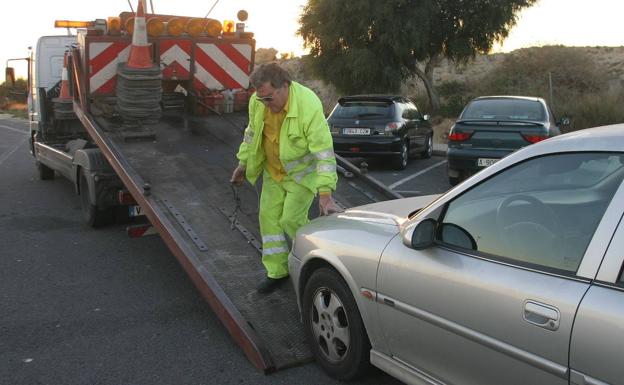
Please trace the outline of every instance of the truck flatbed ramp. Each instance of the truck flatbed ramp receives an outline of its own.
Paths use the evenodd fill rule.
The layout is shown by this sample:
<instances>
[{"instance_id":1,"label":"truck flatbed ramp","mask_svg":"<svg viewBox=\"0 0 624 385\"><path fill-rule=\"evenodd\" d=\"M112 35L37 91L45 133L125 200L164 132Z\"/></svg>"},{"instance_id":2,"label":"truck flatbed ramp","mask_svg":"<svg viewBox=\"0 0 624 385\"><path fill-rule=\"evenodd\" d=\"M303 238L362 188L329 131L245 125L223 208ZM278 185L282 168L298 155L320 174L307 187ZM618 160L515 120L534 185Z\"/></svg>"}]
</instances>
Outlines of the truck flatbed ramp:
<instances>
[{"instance_id":1,"label":"truck flatbed ramp","mask_svg":"<svg viewBox=\"0 0 624 385\"><path fill-rule=\"evenodd\" d=\"M228 115L227 121L218 116L185 119L165 116L155 128L155 140L127 141L118 128L105 119L91 116L75 102L74 108L79 118L166 243L231 334L253 364L265 373L310 361L312 356L306 343L293 288L288 283L269 295L260 295L254 290L265 274L257 248L260 238L257 217L260 189L246 185L238 189L240 204L239 208L228 179L237 163L235 156L247 118L246 114ZM340 204L347 207L400 197L372 179L360 174L358 169L339 158L339 184L335 196ZM314 203L311 215L315 215L318 206ZM236 210L236 221L231 219Z\"/></svg>"}]
</instances>

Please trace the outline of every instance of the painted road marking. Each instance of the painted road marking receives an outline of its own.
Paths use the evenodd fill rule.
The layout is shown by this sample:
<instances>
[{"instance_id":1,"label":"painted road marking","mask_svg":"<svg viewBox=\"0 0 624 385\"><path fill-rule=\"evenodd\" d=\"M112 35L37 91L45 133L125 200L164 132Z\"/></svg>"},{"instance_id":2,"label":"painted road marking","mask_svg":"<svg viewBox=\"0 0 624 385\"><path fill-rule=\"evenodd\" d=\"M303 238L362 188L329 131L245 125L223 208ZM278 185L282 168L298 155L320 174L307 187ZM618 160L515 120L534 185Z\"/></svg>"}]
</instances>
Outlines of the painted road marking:
<instances>
[{"instance_id":1,"label":"painted road marking","mask_svg":"<svg viewBox=\"0 0 624 385\"><path fill-rule=\"evenodd\" d=\"M427 168L409 176L398 181L388 186L391 189L393 189L400 185L401 185L407 182L436 168L447 163L447 159L443 161L439 162Z\"/></svg>"},{"instance_id":2,"label":"painted road marking","mask_svg":"<svg viewBox=\"0 0 624 385\"><path fill-rule=\"evenodd\" d=\"M0 128L3 128L11 131L18 132L24 134L28 134L28 132L23 130L17 129L13 127L8 126L0 124Z\"/></svg>"},{"instance_id":3,"label":"painted road marking","mask_svg":"<svg viewBox=\"0 0 624 385\"><path fill-rule=\"evenodd\" d=\"M14 153L19 149L20 149L22 145L26 142L28 138L25 138L19 142L13 149L8 152L4 154L0 155L0 165L1 165Z\"/></svg>"}]
</instances>

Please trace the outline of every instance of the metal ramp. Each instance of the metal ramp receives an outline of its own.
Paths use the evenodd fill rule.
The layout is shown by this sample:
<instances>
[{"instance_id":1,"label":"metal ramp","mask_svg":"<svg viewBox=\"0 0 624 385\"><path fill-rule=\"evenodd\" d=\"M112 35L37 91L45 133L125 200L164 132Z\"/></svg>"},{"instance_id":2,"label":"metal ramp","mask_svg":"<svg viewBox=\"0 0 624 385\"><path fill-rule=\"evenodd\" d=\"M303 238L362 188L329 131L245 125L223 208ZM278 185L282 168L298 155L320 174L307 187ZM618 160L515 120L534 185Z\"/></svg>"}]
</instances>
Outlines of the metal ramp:
<instances>
[{"instance_id":1,"label":"metal ramp","mask_svg":"<svg viewBox=\"0 0 624 385\"><path fill-rule=\"evenodd\" d=\"M265 275L258 250L253 247L254 239L260 239L257 218L260 187L254 188L248 185L238 189L242 204L235 227L228 217L236 207L229 179L232 171L237 163L235 156L247 118L245 114L228 115L227 122L218 116L190 119L164 117L155 128L155 140L127 141L118 128L107 120L90 116L76 102L75 109L78 116L170 249L185 269L192 280L253 364L265 373L310 361L312 356L306 343L292 285L285 285L269 295L259 295L254 288ZM359 173L358 169L339 158L341 171L335 197L340 204L349 207L400 197L377 182ZM315 217L317 204L313 204L311 214Z\"/></svg>"}]
</instances>

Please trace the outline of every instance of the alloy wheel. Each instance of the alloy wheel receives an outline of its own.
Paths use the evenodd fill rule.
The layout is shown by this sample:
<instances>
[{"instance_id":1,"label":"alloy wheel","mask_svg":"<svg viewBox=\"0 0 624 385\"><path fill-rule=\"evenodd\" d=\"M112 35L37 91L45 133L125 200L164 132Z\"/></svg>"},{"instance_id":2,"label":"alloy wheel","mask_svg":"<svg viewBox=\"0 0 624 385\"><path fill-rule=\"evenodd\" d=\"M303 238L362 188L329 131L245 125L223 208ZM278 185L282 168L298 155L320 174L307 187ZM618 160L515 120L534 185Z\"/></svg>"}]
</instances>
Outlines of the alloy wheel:
<instances>
[{"instance_id":1,"label":"alloy wheel","mask_svg":"<svg viewBox=\"0 0 624 385\"><path fill-rule=\"evenodd\" d=\"M341 300L333 291L325 287L321 287L315 292L312 303L311 320L311 326L314 338L326 360L332 363L338 363L344 361L350 348L351 339L347 314L344 306Z\"/></svg>"}]
</instances>

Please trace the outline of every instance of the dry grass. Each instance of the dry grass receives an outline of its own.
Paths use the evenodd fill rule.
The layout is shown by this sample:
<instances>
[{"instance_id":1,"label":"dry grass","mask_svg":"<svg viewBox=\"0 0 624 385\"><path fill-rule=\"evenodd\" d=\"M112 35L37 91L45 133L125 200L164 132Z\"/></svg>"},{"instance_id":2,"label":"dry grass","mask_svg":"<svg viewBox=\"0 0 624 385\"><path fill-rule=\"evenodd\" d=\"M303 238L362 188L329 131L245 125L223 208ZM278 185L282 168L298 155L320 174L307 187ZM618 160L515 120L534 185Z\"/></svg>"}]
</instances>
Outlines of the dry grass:
<instances>
[{"instance_id":1,"label":"dry grass","mask_svg":"<svg viewBox=\"0 0 624 385\"><path fill-rule=\"evenodd\" d=\"M27 110L27 104L23 103L10 102L0 106L0 113L9 114L17 118L27 119L28 115Z\"/></svg>"}]
</instances>

